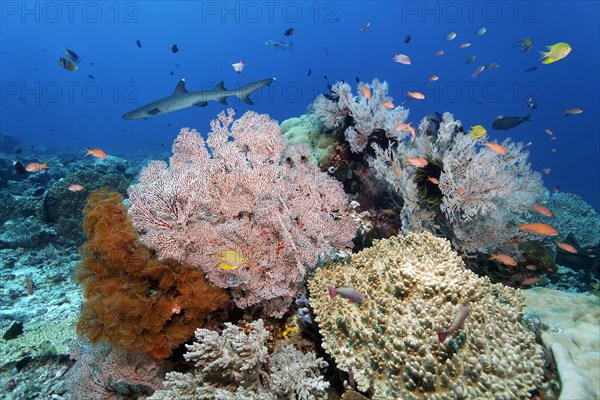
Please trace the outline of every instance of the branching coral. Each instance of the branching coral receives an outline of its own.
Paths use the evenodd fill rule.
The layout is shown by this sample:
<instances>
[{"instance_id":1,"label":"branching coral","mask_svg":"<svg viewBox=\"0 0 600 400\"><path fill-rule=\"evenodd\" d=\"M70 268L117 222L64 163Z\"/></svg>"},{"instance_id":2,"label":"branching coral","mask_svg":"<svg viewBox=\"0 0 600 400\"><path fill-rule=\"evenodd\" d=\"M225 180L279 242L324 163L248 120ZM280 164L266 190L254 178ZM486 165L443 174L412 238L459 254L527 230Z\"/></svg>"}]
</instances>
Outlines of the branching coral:
<instances>
[{"instance_id":1,"label":"branching coral","mask_svg":"<svg viewBox=\"0 0 600 400\"><path fill-rule=\"evenodd\" d=\"M445 113L438 129L431 134L432 122L426 118L422 121L414 146L400 141L396 146L384 149L374 144L376 157L369 162L378 178L386 182L401 195L404 203L401 213L403 231L429 231L449 238L457 250L464 254L480 252L485 253L504 247L506 251L517 251L505 244L517 235L517 219L528 212L538 196L544 192L540 174L532 171L522 144L505 140L501 145L508 151L502 155L482 146L484 139L474 139L463 133L459 123L451 114ZM429 163L424 168L416 167L406 162L409 157L422 157ZM436 178L440 183L434 184L426 178Z\"/></svg>"},{"instance_id":2,"label":"branching coral","mask_svg":"<svg viewBox=\"0 0 600 400\"><path fill-rule=\"evenodd\" d=\"M203 272L192 266L181 264L171 259L159 260L141 243L122 202L123 198L120 194L103 191L94 191L89 197L84 211L86 215L83 227L88 239L81 249L83 260L77 267L76 279L84 285L84 304L77 327L78 333L87 335L93 343L106 342L127 348L135 353L144 352L158 359L168 357L173 349L192 336L195 328L201 325L209 313L222 307L229 301L226 292L206 281Z\"/></svg>"},{"instance_id":3,"label":"branching coral","mask_svg":"<svg viewBox=\"0 0 600 400\"><path fill-rule=\"evenodd\" d=\"M320 374L319 368L323 368L328 364L311 352L304 353L290 344L277 344L271 354L267 347L267 341L270 334L265 328L262 319L249 324L250 332L242 332L239 327L226 322L225 328L221 334L204 329L197 329L196 334L196 342L188 347L185 359L194 362L197 368L194 374L169 373L165 382L167 389L158 391L150 398L156 400L193 400L203 398L222 400L238 399L243 400L265 400L286 399L311 400L327 398L326 391L329 385Z\"/></svg>"},{"instance_id":4,"label":"branching coral","mask_svg":"<svg viewBox=\"0 0 600 400\"><path fill-rule=\"evenodd\" d=\"M327 259L337 251L350 248L356 228L348 213L348 200L341 185L309 162L310 156L305 146L299 145L285 150L285 143L277 123L265 115L248 112L234 122L232 109L228 115L222 112L212 123L206 144L196 130L183 129L174 144L169 166L161 161L155 161L142 171L138 183L129 189L133 222L142 234L142 240L162 257L171 257L203 269L210 281L224 288L230 288L236 305L242 309L256 304L268 315L280 317L299 293L307 273L321 260ZM223 253L235 256L234 265L222 268Z\"/></svg>"},{"instance_id":5,"label":"branching coral","mask_svg":"<svg viewBox=\"0 0 600 400\"><path fill-rule=\"evenodd\" d=\"M347 371L352 368L359 390L368 390L372 379L375 389L374 399L504 399L508 400L529 398L531 390L542 383L543 350L535 342L535 337L521 325L524 303L523 295L517 290L498 284L491 284L488 278L480 278L466 268L447 240L434 237L428 232L383 240L343 261L336 261L318 270L309 281L311 302L323 340L323 348L334 357L339 368ZM366 300L358 305L340 297L330 298L326 285L353 287L364 295ZM470 313L464 323L442 343L435 333L449 329L457 310L469 307Z\"/></svg>"}]
</instances>

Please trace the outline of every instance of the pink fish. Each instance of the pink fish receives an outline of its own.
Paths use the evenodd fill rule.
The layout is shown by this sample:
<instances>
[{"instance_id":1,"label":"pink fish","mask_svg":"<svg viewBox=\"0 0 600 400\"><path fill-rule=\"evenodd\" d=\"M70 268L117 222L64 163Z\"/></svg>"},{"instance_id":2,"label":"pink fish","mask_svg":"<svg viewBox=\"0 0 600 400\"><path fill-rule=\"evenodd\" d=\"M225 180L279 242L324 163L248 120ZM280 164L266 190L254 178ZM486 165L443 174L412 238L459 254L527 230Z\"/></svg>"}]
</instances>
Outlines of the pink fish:
<instances>
[{"instance_id":1,"label":"pink fish","mask_svg":"<svg viewBox=\"0 0 600 400\"><path fill-rule=\"evenodd\" d=\"M336 288L330 285L326 285L329 293L330 299L333 299L337 294L344 298L348 299L350 303L360 303L365 301L365 296L361 293L352 287L348 286L341 286Z\"/></svg>"},{"instance_id":2,"label":"pink fish","mask_svg":"<svg viewBox=\"0 0 600 400\"><path fill-rule=\"evenodd\" d=\"M464 322L470 313L470 307L464 307L460 306L457 310L453 320L448 328L444 331L438 331L437 334L440 343L444 343L447 337L452 334L463 325Z\"/></svg>"},{"instance_id":3,"label":"pink fish","mask_svg":"<svg viewBox=\"0 0 600 400\"><path fill-rule=\"evenodd\" d=\"M232 63L231 65L234 71L238 73L241 73L244 69L246 65L244 61L241 58L240 61L237 63Z\"/></svg>"}]
</instances>

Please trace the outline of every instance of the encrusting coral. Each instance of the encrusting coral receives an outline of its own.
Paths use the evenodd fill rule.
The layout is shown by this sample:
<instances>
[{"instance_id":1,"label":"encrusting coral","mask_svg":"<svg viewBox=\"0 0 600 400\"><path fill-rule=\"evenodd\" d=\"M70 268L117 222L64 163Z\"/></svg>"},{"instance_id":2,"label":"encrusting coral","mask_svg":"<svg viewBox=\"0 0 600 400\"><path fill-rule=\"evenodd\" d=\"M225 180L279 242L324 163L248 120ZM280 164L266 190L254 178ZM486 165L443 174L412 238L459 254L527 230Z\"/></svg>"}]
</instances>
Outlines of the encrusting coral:
<instances>
[{"instance_id":1,"label":"encrusting coral","mask_svg":"<svg viewBox=\"0 0 600 400\"><path fill-rule=\"evenodd\" d=\"M121 195L103 190L98 190L91 193L84 211L86 216L83 227L88 239L81 249L83 260L76 268L76 280L84 285L84 304L77 327L78 334L87 335L92 343L104 342L124 347L135 353L143 352L157 359L167 358L174 348L189 339L210 313L223 307L229 300L227 293L222 289L207 282L202 271L171 259L158 259L139 240L138 234L132 225Z\"/></svg>"},{"instance_id":2,"label":"encrusting coral","mask_svg":"<svg viewBox=\"0 0 600 400\"><path fill-rule=\"evenodd\" d=\"M205 329L197 329L196 334L196 343L187 346L188 351L185 355L186 360L195 362L196 369L192 375L175 372L168 373L165 382L166 389L157 391L150 399L159 400L189 400L204 399L227 400L233 399L246 400L265 400L288 399L308 400L327 399L326 391L330 384L321 375L319 369L328 366L326 362L319 358L311 351L303 352L287 341L277 343L271 353L268 347L269 333L261 319L248 324L246 332L237 326L227 322L221 334Z\"/></svg>"},{"instance_id":3,"label":"encrusting coral","mask_svg":"<svg viewBox=\"0 0 600 400\"><path fill-rule=\"evenodd\" d=\"M309 281L311 301L323 339L323 348L334 357L338 367L346 371L352 369L359 390L368 390L372 379L375 390L374 399L513 399L530 397L530 392L540 385L543 374L543 349L535 343L535 337L521 325L524 303L523 295L517 290L490 282L488 278L478 277L466 268L447 240L434 237L431 233L411 234L404 237L395 237L375 242L374 246L343 260L333 262L317 271ZM340 296L330 299L326 285L353 287L366 297L365 302L353 304ZM470 314L461 326L442 343L435 333L447 330L456 314L463 307L470 307Z\"/></svg>"},{"instance_id":4,"label":"encrusting coral","mask_svg":"<svg viewBox=\"0 0 600 400\"><path fill-rule=\"evenodd\" d=\"M171 257L201 269L210 281L221 287L230 289L233 300L239 308L258 306L265 315L281 317L301 291L307 274L321 260L327 260L337 252L349 249L357 228L349 213L348 199L341 185L310 162L310 154L305 145L298 145L287 149L279 127L269 116L248 112L234 122L231 108L226 115L223 111L212 124L206 143L197 131L183 128L174 143L169 165L162 161L154 161L140 173L139 183L129 188L133 224L140 230L142 240L162 257Z\"/></svg>"}]
</instances>

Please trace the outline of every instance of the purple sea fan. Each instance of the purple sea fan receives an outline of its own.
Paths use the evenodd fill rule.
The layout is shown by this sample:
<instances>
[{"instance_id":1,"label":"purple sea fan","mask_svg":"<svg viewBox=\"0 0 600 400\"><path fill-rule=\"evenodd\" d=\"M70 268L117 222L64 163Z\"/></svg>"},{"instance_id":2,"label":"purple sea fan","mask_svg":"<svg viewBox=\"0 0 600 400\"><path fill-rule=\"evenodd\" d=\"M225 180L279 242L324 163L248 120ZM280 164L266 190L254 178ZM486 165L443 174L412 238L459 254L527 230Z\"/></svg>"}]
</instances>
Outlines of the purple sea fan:
<instances>
[{"instance_id":1,"label":"purple sea fan","mask_svg":"<svg viewBox=\"0 0 600 400\"><path fill-rule=\"evenodd\" d=\"M350 249L356 227L348 212L348 201L341 184L309 163L310 155L305 146L300 145L286 150L284 140L277 123L265 115L248 112L234 123L232 109L226 115L223 111L211 124L212 129L206 143L196 131L183 128L174 143L170 166L161 161L154 161L141 172L138 184L129 188L131 205L130 212L135 227L140 230L142 241L155 250L160 257L170 257L202 268L211 282L223 288L229 288L237 307L244 308L255 305L262 307L264 314L279 317L299 294L308 271L316 266L318 261L330 258L335 252ZM220 268L219 256L224 251L240 256L239 268Z\"/></svg>"}]
</instances>

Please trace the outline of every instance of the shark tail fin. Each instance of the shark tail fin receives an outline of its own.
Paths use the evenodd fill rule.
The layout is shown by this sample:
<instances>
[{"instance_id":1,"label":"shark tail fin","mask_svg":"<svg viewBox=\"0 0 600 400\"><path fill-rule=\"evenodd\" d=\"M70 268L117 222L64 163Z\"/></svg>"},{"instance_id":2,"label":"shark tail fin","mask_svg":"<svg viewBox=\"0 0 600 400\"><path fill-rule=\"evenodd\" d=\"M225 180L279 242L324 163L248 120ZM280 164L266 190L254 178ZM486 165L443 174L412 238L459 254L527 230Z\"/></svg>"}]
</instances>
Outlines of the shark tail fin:
<instances>
[{"instance_id":1,"label":"shark tail fin","mask_svg":"<svg viewBox=\"0 0 600 400\"><path fill-rule=\"evenodd\" d=\"M226 105L228 104L226 100L226 99L225 95L224 97L222 97L216 100L221 104Z\"/></svg>"},{"instance_id":2,"label":"shark tail fin","mask_svg":"<svg viewBox=\"0 0 600 400\"><path fill-rule=\"evenodd\" d=\"M243 95L240 95L237 97L245 103L249 105L254 105L253 101L249 98L247 94Z\"/></svg>"}]
</instances>

